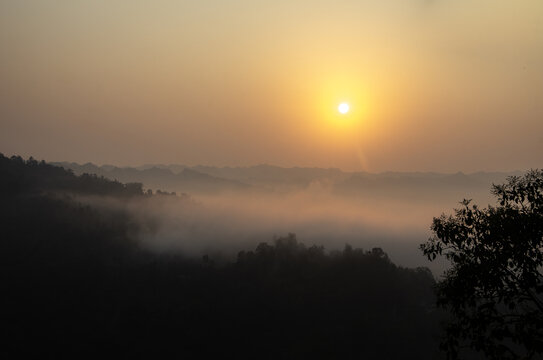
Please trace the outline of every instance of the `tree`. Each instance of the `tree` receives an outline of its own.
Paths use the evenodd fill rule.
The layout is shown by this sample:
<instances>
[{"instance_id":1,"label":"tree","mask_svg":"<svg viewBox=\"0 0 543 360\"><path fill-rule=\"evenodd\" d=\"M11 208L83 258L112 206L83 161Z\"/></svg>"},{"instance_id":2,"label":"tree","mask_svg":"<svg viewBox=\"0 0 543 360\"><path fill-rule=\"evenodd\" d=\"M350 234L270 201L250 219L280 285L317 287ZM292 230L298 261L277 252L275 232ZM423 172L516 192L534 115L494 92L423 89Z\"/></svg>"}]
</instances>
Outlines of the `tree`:
<instances>
[{"instance_id":1,"label":"tree","mask_svg":"<svg viewBox=\"0 0 543 360\"><path fill-rule=\"evenodd\" d=\"M437 305L449 311L451 318L446 327L446 335L441 345L450 359L459 358L461 348L467 347L482 353L490 359L532 359L543 355L543 170L531 170L521 177L509 177L504 185L493 185L492 194L497 197L499 205L481 209L469 200L463 200L461 209L455 209L455 215L434 218L431 228L433 236L419 247L430 261L442 256L449 260L451 265L437 285Z\"/></svg>"}]
</instances>

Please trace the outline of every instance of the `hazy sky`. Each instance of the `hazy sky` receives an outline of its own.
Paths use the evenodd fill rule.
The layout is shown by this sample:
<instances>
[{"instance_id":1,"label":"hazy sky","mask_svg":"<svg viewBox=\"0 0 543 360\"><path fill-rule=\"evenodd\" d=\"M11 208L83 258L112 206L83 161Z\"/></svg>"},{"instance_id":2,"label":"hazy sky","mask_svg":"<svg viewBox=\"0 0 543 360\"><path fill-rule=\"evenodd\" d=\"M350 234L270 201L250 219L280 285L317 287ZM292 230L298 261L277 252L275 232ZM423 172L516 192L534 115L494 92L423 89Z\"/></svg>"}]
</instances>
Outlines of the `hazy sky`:
<instances>
[{"instance_id":1,"label":"hazy sky","mask_svg":"<svg viewBox=\"0 0 543 360\"><path fill-rule=\"evenodd\" d=\"M373 0L273 0L186 1L178 0L90 0L0 0L0 152L53 160L134 165L148 162L223 165L248 165L267 163L285 166L314 166L373 171L433 170L437 171L516 170L543 166L543 1L539 0ZM340 116L337 105L348 101L352 111Z\"/></svg>"}]
</instances>

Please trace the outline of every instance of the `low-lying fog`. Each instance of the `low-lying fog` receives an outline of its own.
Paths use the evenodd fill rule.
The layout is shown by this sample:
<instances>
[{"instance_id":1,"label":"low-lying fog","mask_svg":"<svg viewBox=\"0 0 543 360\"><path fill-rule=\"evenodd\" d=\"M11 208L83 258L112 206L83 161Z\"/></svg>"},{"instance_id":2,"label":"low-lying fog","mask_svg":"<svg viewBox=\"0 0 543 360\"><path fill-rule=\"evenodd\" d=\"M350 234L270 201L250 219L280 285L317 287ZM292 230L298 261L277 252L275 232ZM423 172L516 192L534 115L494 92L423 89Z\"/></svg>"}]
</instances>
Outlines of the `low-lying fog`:
<instances>
[{"instance_id":1,"label":"low-lying fog","mask_svg":"<svg viewBox=\"0 0 543 360\"><path fill-rule=\"evenodd\" d=\"M445 213L450 214L463 198L471 198L479 205L486 206L493 201L490 191L491 184L470 188L445 186L441 189L420 187L399 188L390 186L369 191L339 190L339 187L328 181L314 181L302 189L279 192L256 190L184 196L159 195L125 203L86 198L96 206L126 206L142 225L138 237L144 246L160 252L175 251L196 256L207 254L217 259L233 259L240 250L253 250L261 242L272 242L274 238L294 232L299 240L308 246L315 244L324 246L327 251L340 250L347 244L368 250L374 247L381 247L397 265L409 267L428 266L437 275L446 267L444 262L429 263L417 247L431 236L430 227L433 218Z\"/></svg>"}]
</instances>

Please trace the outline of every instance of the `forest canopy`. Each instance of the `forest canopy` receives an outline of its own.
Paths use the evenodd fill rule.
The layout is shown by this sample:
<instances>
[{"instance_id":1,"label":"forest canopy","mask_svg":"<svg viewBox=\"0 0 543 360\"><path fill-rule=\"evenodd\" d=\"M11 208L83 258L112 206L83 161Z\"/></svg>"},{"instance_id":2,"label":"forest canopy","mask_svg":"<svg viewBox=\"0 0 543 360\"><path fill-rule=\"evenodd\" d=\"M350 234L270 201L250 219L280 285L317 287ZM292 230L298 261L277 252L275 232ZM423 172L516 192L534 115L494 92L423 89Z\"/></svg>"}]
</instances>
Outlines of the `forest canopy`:
<instances>
[{"instance_id":1,"label":"forest canopy","mask_svg":"<svg viewBox=\"0 0 543 360\"><path fill-rule=\"evenodd\" d=\"M4 293L0 305L1 327L8 335L2 353L7 355L48 353L80 355L88 352L120 354L165 353L199 357L229 353L242 357L274 358L291 357L333 357L398 358L439 359L437 345L440 313L434 309L433 276L427 268L406 269L393 264L382 249L363 250L347 246L341 251L328 251L320 246L305 246L292 234L261 243L252 250L240 251L236 259L226 262L212 254L197 258L174 252L154 252L140 246L136 237L142 226L141 220L120 208L113 210L80 202L80 194L121 198L156 196L145 193L141 184L124 184L91 175L76 176L69 171L35 160L0 156L0 169L2 186L0 216L3 235L0 244L0 270Z\"/></svg>"}]
</instances>

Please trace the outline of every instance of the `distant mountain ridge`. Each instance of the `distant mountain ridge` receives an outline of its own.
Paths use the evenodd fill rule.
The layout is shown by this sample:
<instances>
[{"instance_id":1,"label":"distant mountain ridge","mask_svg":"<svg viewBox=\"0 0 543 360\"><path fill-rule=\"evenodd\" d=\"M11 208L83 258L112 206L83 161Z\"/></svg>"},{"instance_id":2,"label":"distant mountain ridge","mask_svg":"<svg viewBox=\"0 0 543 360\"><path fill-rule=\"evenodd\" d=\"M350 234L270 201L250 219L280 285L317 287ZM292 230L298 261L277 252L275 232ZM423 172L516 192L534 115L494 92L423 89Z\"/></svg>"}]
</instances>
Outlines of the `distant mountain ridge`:
<instances>
[{"instance_id":1,"label":"distant mountain ridge","mask_svg":"<svg viewBox=\"0 0 543 360\"><path fill-rule=\"evenodd\" d=\"M119 167L112 165L98 166L92 163L81 164L65 162L52 163L70 169L77 174L89 173L124 182L142 182L146 188L157 188L173 191L192 193L213 193L252 190L291 191L305 189L313 183L326 183L336 194L350 195L378 196L386 194L404 197L429 197L440 195L453 194L461 190L469 190L488 194L492 183L501 183L509 176L523 174L519 171L511 172L478 172L467 174L461 172L453 173L421 172L386 172L380 173L358 172L348 172L335 168L311 168L297 167L287 168L264 164L246 167L189 166L178 164L147 164L136 167Z\"/></svg>"},{"instance_id":2,"label":"distant mountain ridge","mask_svg":"<svg viewBox=\"0 0 543 360\"><path fill-rule=\"evenodd\" d=\"M124 167L118 167L111 165L98 166L92 163L86 163L82 165L71 162L57 162L52 164L72 170L77 175L86 173L93 174L122 182L140 182L147 188L190 193L212 193L245 190L250 187L250 185L234 180L220 178L193 170L189 168L183 168L179 173L175 173L168 168L160 167L148 167L144 168Z\"/></svg>"}]
</instances>

